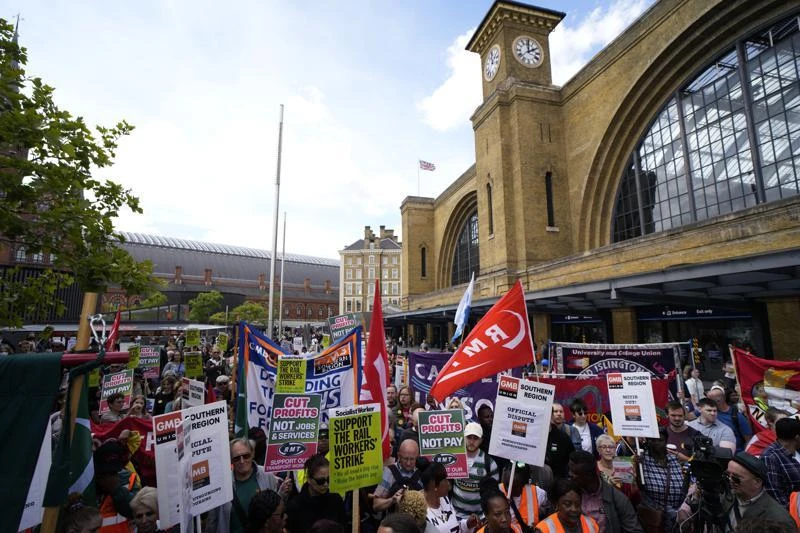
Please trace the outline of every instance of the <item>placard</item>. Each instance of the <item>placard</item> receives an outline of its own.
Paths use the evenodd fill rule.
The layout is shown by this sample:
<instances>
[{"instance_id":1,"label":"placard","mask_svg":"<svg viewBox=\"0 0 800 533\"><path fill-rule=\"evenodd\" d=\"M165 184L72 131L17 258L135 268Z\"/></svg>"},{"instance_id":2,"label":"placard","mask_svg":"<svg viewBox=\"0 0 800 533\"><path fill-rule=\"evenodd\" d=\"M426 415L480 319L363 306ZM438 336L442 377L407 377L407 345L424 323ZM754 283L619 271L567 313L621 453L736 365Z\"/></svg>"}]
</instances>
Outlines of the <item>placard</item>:
<instances>
[{"instance_id":1,"label":"placard","mask_svg":"<svg viewBox=\"0 0 800 533\"><path fill-rule=\"evenodd\" d=\"M508 376L501 376L498 387L489 454L538 466L544 466L545 456L555 390L554 386L538 382L524 380Z\"/></svg>"},{"instance_id":2,"label":"placard","mask_svg":"<svg viewBox=\"0 0 800 533\"><path fill-rule=\"evenodd\" d=\"M381 442L381 425L379 403L333 408L329 410L330 454L330 492L342 493L380 483L382 477L383 463Z\"/></svg>"},{"instance_id":3,"label":"placard","mask_svg":"<svg viewBox=\"0 0 800 533\"><path fill-rule=\"evenodd\" d=\"M140 347L139 367L142 368L144 378L149 379L158 379L160 376L160 347L156 345L146 345Z\"/></svg>"},{"instance_id":4,"label":"placard","mask_svg":"<svg viewBox=\"0 0 800 533\"><path fill-rule=\"evenodd\" d=\"M464 424L464 410L439 410L437 411L420 411L419 416L419 433L420 455L432 461L438 462L444 465L447 471L447 477L451 479L468 477L469 475L465 445Z\"/></svg>"},{"instance_id":5,"label":"placard","mask_svg":"<svg viewBox=\"0 0 800 533\"><path fill-rule=\"evenodd\" d=\"M620 436L659 438L659 432L650 373L642 372L640 373L612 373L606 375L611 413L615 435Z\"/></svg>"},{"instance_id":6,"label":"placard","mask_svg":"<svg viewBox=\"0 0 800 533\"><path fill-rule=\"evenodd\" d=\"M192 407L205 404L205 387L204 382L184 377L182 380L182 387L181 392L182 396L182 400L181 404L182 408Z\"/></svg>"},{"instance_id":7,"label":"placard","mask_svg":"<svg viewBox=\"0 0 800 533\"><path fill-rule=\"evenodd\" d=\"M182 478L179 461L176 436L176 432L182 423L182 412L180 410L156 416L152 419L155 442L154 448L155 452L156 476L159 489L157 493L159 512L159 518L162 530L181 523L180 508L182 489Z\"/></svg>"},{"instance_id":8,"label":"placard","mask_svg":"<svg viewBox=\"0 0 800 533\"><path fill-rule=\"evenodd\" d=\"M304 345L302 337L294 337L293 340L292 347L293 351L299 353L301 352Z\"/></svg>"},{"instance_id":9,"label":"placard","mask_svg":"<svg viewBox=\"0 0 800 533\"><path fill-rule=\"evenodd\" d=\"M107 374L103 376L102 383L101 397L99 413L101 414L110 411L107 400L109 396L115 393L119 393L124 395L124 402L123 409L127 409L130 407L133 383L133 376L134 370L128 369L123 371L111 374Z\"/></svg>"},{"instance_id":10,"label":"placard","mask_svg":"<svg viewBox=\"0 0 800 533\"><path fill-rule=\"evenodd\" d=\"M176 428L176 449L178 461L179 483L180 485L178 493L180 497L180 532L187 532L193 532L193 519L191 510L192 498L192 462L190 458L191 440L191 424L183 420Z\"/></svg>"},{"instance_id":11,"label":"placard","mask_svg":"<svg viewBox=\"0 0 800 533\"><path fill-rule=\"evenodd\" d=\"M185 341L185 347L197 347L201 346L200 333L199 329L195 328L190 328L186 330Z\"/></svg>"},{"instance_id":12,"label":"placard","mask_svg":"<svg viewBox=\"0 0 800 533\"><path fill-rule=\"evenodd\" d=\"M201 352L194 351L196 352L185 352L184 357L185 373L188 378L198 378L203 376L203 361Z\"/></svg>"},{"instance_id":13,"label":"placard","mask_svg":"<svg viewBox=\"0 0 800 533\"><path fill-rule=\"evenodd\" d=\"M140 360L141 347L138 345L130 345L128 349L129 358L127 368L130 369L134 369L138 368Z\"/></svg>"},{"instance_id":14,"label":"placard","mask_svg":"<svg viewBox=\"0 0 800 533\"><path fill-rule=\"evenodd\" d=\"M228 345L229 341L229 334L222 332L217 334L216 343L217 345L224 355L227 350Z\"/></svg>"},{"instance_id":15,"label":"placard","mask_svg":"<svg viewBox=\"0 0 800 533\"><path fill-rule=\"evenodd\" d=\"M184 432L190 432L189 449L184 452L190 463L191 485L191 516L197 516L232 500L233 496L230 455L229 449L227 405L225 401L183 409L183 424Z\"/></svg>"},{"instance_id":16,"label":"placard","mask_svg":"<svg viewBox=\"0 0 800 533\"><path fill-rule=\"evenodd\" d=\"M321 399L320 395L288 394L275 394L273 401L272 418L269 433L269 438L264 465L265 472L278 472L303 469L305 461L317 453Z\"/></svg>"},{"instance_id":17,"label":"placard","mask_svg":"<svg viewBox=\"0 0 800 533\"><path fill-rule=\"evenodd\" d=\"M88 383L89 388L96 388L100 386L100 368L95 368L89 372Z\"/></svg>"},{"instance_id":18,"label":"placard","mask_svg":"<svg viewBox=\"0 0 800 533\"><path fill-rule=\"evenodd\" d=\"M276 381L275 392L281 394L302 394L305 392L306 376L306 368L307 364L305 358L294 358L288 357L280 357L277 362L277 369L278 369Z\"/></svg>"}]
</instances>

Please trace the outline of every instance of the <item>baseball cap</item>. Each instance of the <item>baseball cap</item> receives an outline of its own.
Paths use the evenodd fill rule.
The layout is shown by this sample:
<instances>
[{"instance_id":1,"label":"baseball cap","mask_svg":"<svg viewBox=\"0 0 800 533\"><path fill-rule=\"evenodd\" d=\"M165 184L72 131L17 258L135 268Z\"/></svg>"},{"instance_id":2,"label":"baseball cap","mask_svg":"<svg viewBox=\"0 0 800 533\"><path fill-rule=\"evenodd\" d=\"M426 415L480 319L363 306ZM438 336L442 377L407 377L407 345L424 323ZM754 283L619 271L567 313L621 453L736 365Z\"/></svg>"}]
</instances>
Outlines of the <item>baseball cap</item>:
<instances>
[{"instance_id":1,"label":"baseball cap","mask_svg":"<svg viewBox=\"0 0 800 533\"><path fill-rule=\"evenodd\" d=\"M483 438L483 432L482 427L477 422L471 422L466 425L465 432L465 436L469 436L471 435L476 436L479 438Z\"/></svg>"}]
</instances>

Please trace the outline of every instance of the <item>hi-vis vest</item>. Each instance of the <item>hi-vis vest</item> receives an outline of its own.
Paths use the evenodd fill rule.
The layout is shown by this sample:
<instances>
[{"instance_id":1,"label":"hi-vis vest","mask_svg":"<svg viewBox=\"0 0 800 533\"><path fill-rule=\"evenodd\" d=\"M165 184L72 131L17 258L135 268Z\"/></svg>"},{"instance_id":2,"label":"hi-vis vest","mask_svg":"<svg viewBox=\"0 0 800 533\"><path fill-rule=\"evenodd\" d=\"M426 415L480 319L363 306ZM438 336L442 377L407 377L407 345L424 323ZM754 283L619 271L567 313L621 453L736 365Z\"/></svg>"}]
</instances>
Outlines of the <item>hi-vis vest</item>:
<instances>
[{"instance_id":1,"label":"hi-vis vest","mask_svg":"<svg viewBox=\"0 0 800 533\"><path fill-rule=\"evenodd\" d=\"M520 504L518 509L523 520L528 526L532 526L540 521L538 495L534 486L530 484L526 484L523 489L521 496ZM511 512L512 520L516 521L515 513L512 508ZM500 489L505 495L506 489L501 482Z\"/></svg>"},{"instance_id":2,"label":"hi-vis vest","mask_svg":"<svg viewBox=\"0 0 800 533\"><path fill-rule=\"evenodd\" d=\"M558 517L557 513L554 513L547 518L536 525L536 528L542 533L565 533L565 530ZM597 523L593 518L583 515L581 515L580 520L582 533L599 533L599 527Z\"/></svg>"},{"instance_id":3,"label":"hi-vis vest","mask_svg":"<svg viewBox=\"0 0 800 533\"><path fill-rule=\"evenodd\" d=\"M522 533L522 531L519 525L512 523L511 522L510 527L512 532L515 533ZM474 533L485 533L486 526L483 526Z\"/></svg>"},{"instance_id":4,"label":"hi-vis vest","mask_svg":"<svg viewBox=\"0 0 800 533\"><path fill-rule=\"evenodd\" d=\"M117 513L111 496L107 495L103 499L100 509L100 513L102 518L102 524L99 533L128 533L130 530L127 518ZM135 484L137 477L135 472L130 475L128 484L127 486L128 490L132 490Z\"/></svg>"},{"instance_id":5,"label":"hi-vis vest","mask_svg":"<svg viewBox=\"0 0 800 533\"><path fill-rule=\"evenodd\" d=\"M790 496L788 510L790 514L794 520L799 530L800 528L800 492L793 492Z\"/></svg>"}]
</instances>

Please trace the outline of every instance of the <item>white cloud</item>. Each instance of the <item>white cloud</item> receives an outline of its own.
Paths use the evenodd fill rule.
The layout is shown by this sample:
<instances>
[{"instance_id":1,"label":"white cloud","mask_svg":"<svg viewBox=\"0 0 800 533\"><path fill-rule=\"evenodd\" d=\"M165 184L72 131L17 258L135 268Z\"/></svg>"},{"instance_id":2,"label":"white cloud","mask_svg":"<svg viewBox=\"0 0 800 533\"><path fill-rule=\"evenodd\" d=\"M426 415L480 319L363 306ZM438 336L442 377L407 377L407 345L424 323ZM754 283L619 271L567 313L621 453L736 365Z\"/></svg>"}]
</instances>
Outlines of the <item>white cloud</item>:
<instances>
[{"instance_id":1,"label":"white cloud","mask_svg":"<svg viewBox=\"0 0 800 533\"><path fill-rule=\"evenodd\" d=\"M469 118L482 100L482 92L480 72L480 58L478 54L466 51L465 47L476 29L472 28L456 38L455 42L449 46L446 52L446 61L450 74L444 83L437 88L431 95L424 98L418 103L418 108L423 114L423 122L437 131L445 131L469 124Z\"/></svg>"}]
</instances>

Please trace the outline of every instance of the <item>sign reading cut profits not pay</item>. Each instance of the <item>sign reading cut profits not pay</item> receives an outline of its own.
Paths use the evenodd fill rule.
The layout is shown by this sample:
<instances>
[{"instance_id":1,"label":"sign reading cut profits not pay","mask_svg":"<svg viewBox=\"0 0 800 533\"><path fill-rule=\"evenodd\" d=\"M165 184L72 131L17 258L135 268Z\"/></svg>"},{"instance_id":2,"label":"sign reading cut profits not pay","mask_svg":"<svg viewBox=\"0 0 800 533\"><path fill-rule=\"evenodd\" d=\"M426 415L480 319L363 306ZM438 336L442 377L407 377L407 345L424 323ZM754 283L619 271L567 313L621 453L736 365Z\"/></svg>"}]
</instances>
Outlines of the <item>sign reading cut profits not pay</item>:
<instances>
[{"instance_id":1,"label":"sign reading cut profits not pay","mask_svg":"<svg viewBox=\"0 0 800 533\"><path fill-rule=\"evenodd\" d=\"M659 438L659 433L650 373L611 373L606 375L611 412L615 435L620 436Z\"/></svg>"},{"instance_id":2,"label":"sign reading cut profits not pay","mask_svg":"<svg viewBox=\"0 0 800 533\"><path fill-rule=\"evenodd\" d=\"M430 460L444 465L447 471L447 477L451 479L460 478L465 478L469 476L465 445L464 424L464 412L462 408L455 410L431 411L420 411L419 416L419 432L420 454Z\"/></svg>"},{"instance_id":3,"label":"sign reading cut profits not pay","mask_svg":"<svg viewBox=\"0 0 800 533\"><path fill-rule=\"evenodd\" d=\"M547 441L550 425L555 388L553 385L530 381L504 375L500 377L496 402L492 436L489 454L538 466L544 465Z\"/></svg>"},{"instance_id":4,"label":"sign reading cut profits not pay","mask_svg":"<svg viewBox=\"0 0 800 533\"><path fill-rule=\"evenodd\" d=\"M264 466L266 472L278 472L302 469L307 459L316 454L317 450L321 399L320 395L309 395L275 394L273 401L272 420L270 424L269 439Z\"/></svg>"},{"instance_id":5,"label":"sign reading cut profits not pay","mask_svg":"<svg viewBox=\"0 0 800 533\"><path fill-rule=\"evenodd\" d=\"M382 477L383 463L382 457L380 407L375 403L334 408L329 409L329 418L331 465L330 474L331 492L341 493L380 483Z\"/></svg>"}]
</instances>

